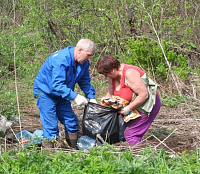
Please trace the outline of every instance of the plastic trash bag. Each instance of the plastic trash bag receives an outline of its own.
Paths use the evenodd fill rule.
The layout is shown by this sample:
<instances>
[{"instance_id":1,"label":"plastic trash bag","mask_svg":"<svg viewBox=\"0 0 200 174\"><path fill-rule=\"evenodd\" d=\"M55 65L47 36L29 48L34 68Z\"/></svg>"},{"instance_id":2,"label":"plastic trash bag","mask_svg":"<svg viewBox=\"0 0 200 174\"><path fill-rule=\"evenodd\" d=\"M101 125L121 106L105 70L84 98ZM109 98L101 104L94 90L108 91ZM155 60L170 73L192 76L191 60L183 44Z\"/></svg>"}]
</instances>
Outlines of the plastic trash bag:
<instances>
[{"instance_id":1,"label":"plastic trash bag","mask_svg":"<svg viewBox=\"0 0 200 174\"><path fill-rule=\"evenodd\" d=\"M20 145L24 144L24 146L32 145L35 144L40 145L42 143L43 135L43 131L41 130L37 130L33 133L28 132L30 131L24 130L22 132L18 132L16 135L17 139L16 140L18 145ZM22 134L22 138L21 136Z\"/></svg>"},{"instance_id":2,"label":"plastic trash bag","mask_svg":"<svg viewBox=\"0 0 200 174\"><path fill-rule=\"evenodd\" d=\"M7 118L3 116L1 116L0 119L0 136L3 136L5 134L7 127L6 128Z\"/></svg>"},{"instance_id":3,"label":"plastic trash bag","mask_svg":"<svg viewBox=\"0 0 200 174\"><path fill-rule=\"evenodd\" d=\"M110 143L108 144L112 144L118 142L119 142L119 130L120 132L119 125L118 110L110 107L105 106L100 104L94 103L89 102L87 106L85 106L82 124L83 134L88 136L94 139L96 139L96 135L98 134L102 137L104 141Z\"/></svg>"}]
</instances>

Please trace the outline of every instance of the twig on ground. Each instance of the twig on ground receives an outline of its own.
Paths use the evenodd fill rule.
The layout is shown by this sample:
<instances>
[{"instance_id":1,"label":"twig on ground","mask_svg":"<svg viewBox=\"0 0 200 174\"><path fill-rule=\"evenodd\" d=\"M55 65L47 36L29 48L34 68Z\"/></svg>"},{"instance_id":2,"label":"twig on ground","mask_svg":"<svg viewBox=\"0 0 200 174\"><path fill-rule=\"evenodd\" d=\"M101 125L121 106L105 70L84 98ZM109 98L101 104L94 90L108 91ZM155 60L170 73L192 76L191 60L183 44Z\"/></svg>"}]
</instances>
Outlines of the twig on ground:
<instances>
[{"instance_id":1,"label":"twig on ground","mask_svg":"<svg viewBox=\"0 0 200 174\"><path fill-rule=\"evenodd\" d=\"M161 144L162 144L166 147L171 151L174 153L176 152L174 151L165 144L164 141L162 141L159 139L154 135L152 135L153 137L157 139L160 143L154 147L154 149L155 151L157 147Z\"/></svg>"},{"instance_id":2,"label":"twig on ground","mask_svg":"<svg viewBox=\"0 0 200 174\"><path fill-rule=\"evenodd\" d=\"M105 142L101 136L102 135L98 134L96 136L104 145Z\"/></svg>"}]
</instances>

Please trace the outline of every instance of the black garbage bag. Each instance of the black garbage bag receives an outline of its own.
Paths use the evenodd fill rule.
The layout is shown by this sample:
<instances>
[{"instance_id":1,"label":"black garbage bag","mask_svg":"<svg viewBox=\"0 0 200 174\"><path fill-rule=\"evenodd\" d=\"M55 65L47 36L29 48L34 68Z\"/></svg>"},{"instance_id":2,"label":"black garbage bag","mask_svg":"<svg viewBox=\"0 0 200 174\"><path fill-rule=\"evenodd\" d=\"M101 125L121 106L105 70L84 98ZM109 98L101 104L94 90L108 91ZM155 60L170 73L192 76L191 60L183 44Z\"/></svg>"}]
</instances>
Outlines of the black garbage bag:
<instances>
[{"instance_id":1,"label":"black garbage bag","mask_svg":"<svg viewBox=\"0 0 200 174\"><path fill-rule=\"evenodd\" d=\"M113 143L119 142L119 131L120 131L118 114L118 110L113 108L109 107L99 104L89 102L87 106L85 106L82 124L83 134L95 139L97 134L100 134L103 139L110 144L115 144Z\"/></svg>"}]
</instances>

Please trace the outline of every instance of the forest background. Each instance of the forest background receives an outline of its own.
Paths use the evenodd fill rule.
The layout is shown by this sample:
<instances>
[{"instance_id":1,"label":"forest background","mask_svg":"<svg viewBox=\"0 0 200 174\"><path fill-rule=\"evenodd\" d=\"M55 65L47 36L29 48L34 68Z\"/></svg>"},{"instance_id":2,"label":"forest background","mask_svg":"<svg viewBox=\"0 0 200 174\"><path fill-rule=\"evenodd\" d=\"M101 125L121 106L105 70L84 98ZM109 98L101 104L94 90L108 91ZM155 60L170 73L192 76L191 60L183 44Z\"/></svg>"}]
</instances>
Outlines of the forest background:
<instances>
[{"instance_id":1,"label":"forest background","mask_svg":"<svg viewBox=\"0 0 200 174\"><path fill-rule=\"evenodd\" d=\"M32 90L34 78L42 64L51 53L70 45L75 45L80 38L89 38L95 42L97 49L95 56L92 60L91 67L92 82L97 91L101 91L102 86L106 85L105 79L99 80L95 67L95 63L100 56L110 53L117 57L121 62L126 63L133 64L142 68L159 84L163 93L163 98L176 95L183 96L187 96L195 99L199 99L199 78L200 70L199 65L200 43L200 34L199 36L200 23L199 0L179 0L177 1L167 0L146 1L140 0L130 1L132 0L100 1L89 0L86 2L83 0L77 1L59 0L25 0L12 1L10 0L2 0L0 8L0 87L0 113L6 116L18 114L20 108L23 115L23 107L31 107L34 102Z\"/></svg>"},{"instance_id":2,"label":"forest background","mask_svg":"<svg viewBox=\"0 0 200 174\"><path fill-rule=\"evenodd\" d=\"M199 99L199 78L200 70L199 65L200 43L200 34L199 36L200 23L199 0L176 0L178 1L166 0L146 1L140 0L130 1L132 0L100 1L89 0L86 2L83 0L77 1L59 0L20 0L16 1L6 0L2 0L0 8L0 87L0 114L7 116L18 114L19 111L23 113L23 107L31 107L34 102L32 89L34 79L41 65L50 54L69 45L75 45L80 38L89 38L95 42L97 50L91 64L91 68L92 82L97 91L102 91L102 86L106 85L105 79L97 74L95 67L95 63L100 56L110 53L117 57L121 62L126 63L133 64L142 68L159 84L161 88L162 98L173 96L185 96L195 99ZM97 93L98 97L102 97L101 93Z\"/></svg>"},{"instance_id":3,"label":"forest background","mask_svg":"<svg viewBox=\"0 0 200 174\"><path fill-rule=\"evenodd\" d=\"M190 149L196 150L197 154L189 157L185 154L184 159L179 157L173 162L171 158L167 158L170 163L167 172L175 168L185 173L193 171L199 171L199 165L198 149L200 146L200 139L199 134L200 130L199 123L200 111L199 107L200 89L200 37L199 33L200 29L200 0L132 0L103 0L99 1L93 0L76 0L72 1L66 0L0 0L0 7L0 104L0 114L10 119L12 115L19 116L23 119L24 117L38 114L33 96L33 82L42 64L50 54L69 45L75 45L80 38L88 38L94 41L97 49L91 63L90 71L92 84L95 88L97 93L97 102L106 93L107 79L97 73L95 66L98 58L106 54L112 54L119 59L120 62L132 64L141 67L160 86L159 91L162 102L162 110L153 127L154 127L157 137L164 135L163 140L159 144L164 144L164 140L167 140L176 130L176 136L182 135L178 138L190 144ZM125 152L125 162L119 161L119 164L107 161L105 161L105 166L109 163L108 170L109 172L111 164L116 165L113 169L120 168L119 170L128 173L125 169L132 171L138 170L142 174L146 169L151 170L155 173L153 165L158 173L162 173L164 169L163 165L168 165L162 156L162 161L159 157L164 153L158 153L146 151L147 156L142 159L136 158L132 159L132 154ZM27 166L35 162L34 165L38 166L38 161L45 161L49 168L59 171L55 162L55 168L53 168L52 157L48 159L44 156L39 159L37 153L24 152L26 155L19 153L16 158L22 160L18 163L13 163L12 158L8 158L2 167L8 173L15 170L14 164L23 167L23 163ZM109 159L110 155L101 151L97 150L97 161L100 160L99 156L104 155L105 159ZM53 157L57 161L59 158L71 161L71 157L63 157L61 154ZM79 165L87 166L88 162L83 160L82 163L75 161L73 165ZM89 167L85 170L100 170L97 162L94 168ZM130 168L126 166L137 162L137 159L140 163L136 166ZM42 165L36 168L39 170L45 170L46 165ZM173 147L177 146L179 142L176 138L173 142L170 138L170 142L176 143ZM33 161L26 163L27 155ZM7 159L6 153L1 160ZM184 162L180 166L175 162ZM81 92L79 88L76 87L77 92ZM82 153L80 158L84 159ZM187 163L188 158L192 160ZM32 171L36 172L34 166ZM159 128L163 130L159 133ZM90 162L94 162L93 157ZM20 168L16 166L16 171ZM144 164L148 165L145 169ZM29 123L34 120L28 120ZM153 155L153 159L149 160ZM71 170L75 170L72 166Z\"/></svg>"}]
</instances>

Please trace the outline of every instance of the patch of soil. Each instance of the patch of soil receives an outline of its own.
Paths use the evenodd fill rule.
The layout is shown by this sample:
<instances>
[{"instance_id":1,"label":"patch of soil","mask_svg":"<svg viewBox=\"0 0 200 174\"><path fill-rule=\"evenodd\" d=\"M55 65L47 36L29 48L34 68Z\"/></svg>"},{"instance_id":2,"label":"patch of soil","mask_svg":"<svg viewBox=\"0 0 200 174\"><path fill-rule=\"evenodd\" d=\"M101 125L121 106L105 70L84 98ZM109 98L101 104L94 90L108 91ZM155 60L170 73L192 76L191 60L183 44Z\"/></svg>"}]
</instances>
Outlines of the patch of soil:
<instances>
[{"instance_id":1,"label":"patch of soil","mask_svg":"<svg viewBox=\"0 0 200 174\"><path fill-rule=\"evenodd\" d=\"M115 148L121 151L125 150L127 148L135 153L137 153L142 150L146 147L151 147L156 150L161 148L165 148L169 153L176 153L185 151L196 150L199 146L199 131L200 133L199 124L199 119L196 118L199 113L198 109L191 110L191 104L195 103L190 103L189 105L185 105L181 107L177 107L171 108L162 106L160 111L158 115L149 129L144 136L142 142L134 146L133 147L129 146L127 142L119 143L114 144ZM25 116L21 120L21 130L27 130L32 133L38 129L42 129L42 127L37 106L35 106L27 111L23 112ZM7 130L7 141L0 139L8 144L2 143L8 147L2 146L2 148L7 148L11 147L15 144L14 142L14 138L13 131L15 134L20 131L19 121L13 121L12 129ZM81 126L82 120L83 109L74 107L74 110L78 117L80 122L79 127L79 136L83 135L82 134L82 130ZM64 129L63 125L59 124L60 131L59 133L62 140L65 138Z\"/></svg>"}]
</instances>

